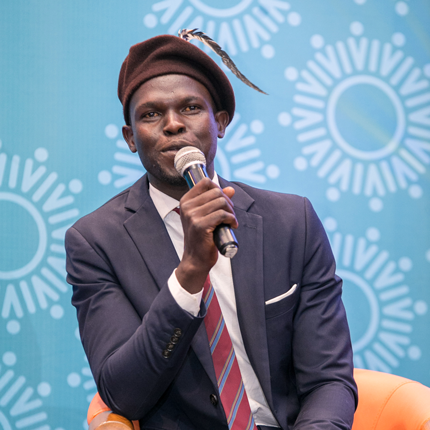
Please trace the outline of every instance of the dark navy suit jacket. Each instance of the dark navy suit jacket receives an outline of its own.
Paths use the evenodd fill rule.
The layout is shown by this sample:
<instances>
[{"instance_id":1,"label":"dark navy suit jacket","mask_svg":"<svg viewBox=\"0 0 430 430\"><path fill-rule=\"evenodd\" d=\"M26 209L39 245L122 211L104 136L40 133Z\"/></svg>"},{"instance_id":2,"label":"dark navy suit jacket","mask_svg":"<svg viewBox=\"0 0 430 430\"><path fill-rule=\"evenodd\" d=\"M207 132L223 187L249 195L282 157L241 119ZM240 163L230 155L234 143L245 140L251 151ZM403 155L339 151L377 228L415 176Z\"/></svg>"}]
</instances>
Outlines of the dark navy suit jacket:
<instances>
[{"instance_id":1,"label":"dark navy suit jacket","mask_svg":"<svg viewBox=\"0 0 430 430\"><path fill-rule=\"evenodd\" d=\"M68 282L73 285L73 303L77 309L81 338L101 397L116 412L140 421L142 429L191 430L228 430L226 418L218 397L217 386L203 320L206 311L203 303L197 318L182 310L171 295L166 282L179 261L165 227L149 195L147 179L145 175L137 183L112 199L99 209L81 219L66 234ZM352 375L352 354L348 326L341 298L341 281L335 274L335 263L325 232L309 201L301 197L260 190L238 183L228 183L221 179L221 186L231 185L235 188L234 207L239 224L236 235L241 248L231 262L240 328L247 353L272 411L282 429L350 429L356 402L356 388ZM179 340L168 358L163 353L175 332L180 334ZM295 284L297 288L285 298L272 304L264 303L285 293Z\"/></svg>"}]
</instances>

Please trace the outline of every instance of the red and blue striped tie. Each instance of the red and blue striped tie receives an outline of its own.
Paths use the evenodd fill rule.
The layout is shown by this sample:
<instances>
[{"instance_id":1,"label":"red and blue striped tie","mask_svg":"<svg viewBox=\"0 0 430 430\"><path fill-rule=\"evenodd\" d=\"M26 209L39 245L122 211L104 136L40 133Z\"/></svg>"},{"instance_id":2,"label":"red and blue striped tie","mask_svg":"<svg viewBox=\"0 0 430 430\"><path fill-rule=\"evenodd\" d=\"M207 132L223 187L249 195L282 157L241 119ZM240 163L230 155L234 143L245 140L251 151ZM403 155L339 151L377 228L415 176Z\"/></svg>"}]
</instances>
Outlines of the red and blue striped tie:
<instances>
[{"instance_id":1,"label":"red and blue striped tie","mask_svg":"<svg viewBox=\"0 0 430 430\"><path fill-rule=\"evenodd\" d=\"M208 275L203 288L203 298L207 309L207 313L204 319L207 333L222 404L227 418L228 425L230 430L257 430L250 408L247 396L231 340L214 290ZM180 215L180 208L177 207L172 210Z\"/></svg>"},{"instance_id":2,"label":"red and blue striped tie","mask_svg":"<svg viewBox=\"0 0 430 430\"><path fill-rule=\"evenodd\" d=\"M227 419L228 425L230 430L257 430L250 408L247 396L231 340L227 330L215 292L208 276L205 283L203 293L203 298L207 308L207 314L204 320L207 332L221 400Z\"/></svg>"}]
</instances>

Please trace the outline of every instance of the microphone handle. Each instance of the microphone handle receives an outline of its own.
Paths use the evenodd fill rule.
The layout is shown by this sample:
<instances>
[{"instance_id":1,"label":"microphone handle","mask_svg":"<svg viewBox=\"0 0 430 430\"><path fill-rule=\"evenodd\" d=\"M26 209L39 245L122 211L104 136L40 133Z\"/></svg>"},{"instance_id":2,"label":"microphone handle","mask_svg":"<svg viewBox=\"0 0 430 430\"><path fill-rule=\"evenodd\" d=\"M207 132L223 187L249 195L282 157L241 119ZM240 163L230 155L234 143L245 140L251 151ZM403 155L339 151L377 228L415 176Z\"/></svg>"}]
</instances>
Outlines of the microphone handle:
<instances>
[{"instance_id":1,"label":"microphone handle","mask_svg":"<svg viewBox=\"0 0 430 430\"><path fill-rule=\"evenodd\" d=\"M214 231L214 241L220 253L224 256L231 259L236 255L239 246L236 238L231 228L226 224L219 224ZM206 177L208 177L205 166L202 164L192 164L183 173L185 179L190 189L199 182Z\"/></svg>"}]
</instances>

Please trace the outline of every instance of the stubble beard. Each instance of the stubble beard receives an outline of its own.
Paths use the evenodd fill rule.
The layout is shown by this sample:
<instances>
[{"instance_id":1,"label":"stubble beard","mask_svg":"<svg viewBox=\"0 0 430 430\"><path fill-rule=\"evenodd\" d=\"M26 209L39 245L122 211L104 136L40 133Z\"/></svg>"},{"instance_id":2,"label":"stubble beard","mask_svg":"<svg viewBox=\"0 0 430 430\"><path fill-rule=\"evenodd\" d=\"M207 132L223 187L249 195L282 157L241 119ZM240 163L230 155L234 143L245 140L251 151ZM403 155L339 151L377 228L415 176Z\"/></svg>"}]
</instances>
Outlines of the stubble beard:
<instances>
[{"instance_id":1,"label":"stubble beard","mask_svg":"<svg viewBox=\"0 0 430 430\"><path fill-rule=\"evenodd\" d=\"M161 166L157 164L153 164L151 170L146 169L152 176L157 177L158 180L163 183L170 186L179 187L184 188L182 187L187 187L187 183L185 179L180 175L176 172L172 173L165 171Z\"/></svg>"},{"instance_id":2,"label":"stubble beard","mask_svg":"<svg viewBox=\"0 0 430 430\"><path fill-rule=\"evenodd\" d=\"M162 180L172 186L178 187L182 187L187 186L187 182L186 181L183 177L178 174L177 176L168 175L163 172L162 171L163 176Z\"/></svg>"}]
</instances>

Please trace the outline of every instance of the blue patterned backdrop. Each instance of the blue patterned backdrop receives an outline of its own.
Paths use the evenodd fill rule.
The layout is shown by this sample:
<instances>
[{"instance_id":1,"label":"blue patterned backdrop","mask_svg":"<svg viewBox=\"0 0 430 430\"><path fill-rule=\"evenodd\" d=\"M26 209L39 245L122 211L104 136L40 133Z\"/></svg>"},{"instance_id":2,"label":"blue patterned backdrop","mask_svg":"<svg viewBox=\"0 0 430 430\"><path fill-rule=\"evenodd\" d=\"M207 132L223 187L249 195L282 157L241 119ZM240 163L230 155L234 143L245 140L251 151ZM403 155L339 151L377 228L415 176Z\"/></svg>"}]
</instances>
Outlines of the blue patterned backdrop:
<instances>
[{"instance_id":1,"label":"blue patterned backdrop","mask_svg":"<svg viewBox=\"0 0 430 430\"><path fill-rule=\"evenodd\" d=\"M304 195L311 199L328 233L344 283L344 294L354 347L355 366L395 373L430 384L429 302L430 298L430 2L426 0L291 0L212 0L96 1L14 0L0 4L1 81L0 148L0 302L1 322L0 373L0 429L67 430L86 428L84 421L88 404L96 390L78 335L74 308L70 306L71 288L65 282L64 232L73 222L134 182L144 172L137 157L129 152L121 136L122 112L116 93L118 72L129 46L157 34L176 33L178 29L198 27L217 40L232 57L248 78L270 94L266 97L244 86L228 71L237 96L237 112L225 138L220 142L216 167L221 176L265 188Z\"/></svg>"}]
</instances>

